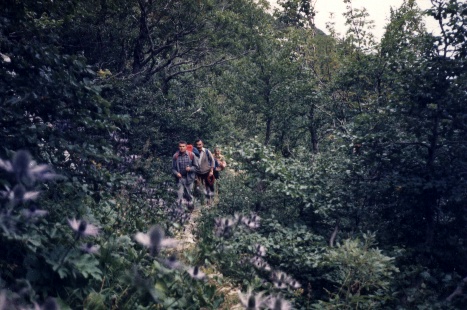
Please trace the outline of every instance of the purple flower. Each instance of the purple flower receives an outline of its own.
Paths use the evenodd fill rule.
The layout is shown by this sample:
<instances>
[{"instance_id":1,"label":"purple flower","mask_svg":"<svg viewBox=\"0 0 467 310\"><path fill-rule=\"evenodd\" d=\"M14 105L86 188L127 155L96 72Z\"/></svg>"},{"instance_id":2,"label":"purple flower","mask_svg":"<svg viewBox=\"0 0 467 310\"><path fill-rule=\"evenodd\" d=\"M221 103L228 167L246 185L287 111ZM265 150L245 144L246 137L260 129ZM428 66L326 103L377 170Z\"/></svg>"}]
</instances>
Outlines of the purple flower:
<instances>
[{"instance_id":1,"label":"purple flower","mask_svg":"<svg viewBox=\"0 0 467 310\"><path fill-rule=\"evenodd\" d=\"M31 185L33 182L32 175L31 175L29 170L31 161L31 156L29 152L22 150L21 150L17 152L13 158L12 167L13 165L13 172L15 173L17 181L22 183L24 184Z\"/></svg>"},{"instance_id":2,"label":"purple flower","mask_svg":"<svg viewBox=\"0 0 467 310\"><path fill-rule=\"evenodd\" d=\"M6 307L8 303L8 301L5 293L2 289L2 291L0 291L0 309L7 309ZM0 163L1 165L1 161Z\"/></svg>"},{"instance_id":3,"label":"purple flower","mask_svg":"<svg viewBox=\"0 0 467 310\"><path fill-rule=\"evenodd\" d=\"M271 271L271 267L269 265L264 259L258 256L254 256L256 257L251 258L250 262L252 263L254 267L258 269L262 269L266 271Z\"/></svg>"},{"instance_id":4,"label":"purple flower","mask_svg":"<svg viewBox=\"0 0 467 310\"><path fill-rule=\"evenodd\" d=\"M267 305L268 308L274 310L291 310L292 308L292 306L290 302L284 299L280 296L273 296L268 300Z\"/></svg>"},{"instance_id":5,"label":"purple flower","mask_svg":"<svg viewBox=\"0 0 467 310\"><path fill-rule=\"evenodd\" d=\"M301 286L301 284L296 280L292 278L289 278L288 284L291 288L296 289L300 288Z\"/></svg>"},{"instance_id":6,"label":"purple flower","mask_svg":"<svg viewBox=\"0 0 467 310\"><path fill-rule=\"evenodd\" d=\"M41 192L35 191L26 191L25 187L21 184L17 184L9 194L10 198L17 202L19 202L37 199L40 193Z\"/></svg>"},{"instance_id":7,"label":"purple flower","mask_svg":"<svg viewBox=\"0 0 467 310\"><path fill-rule=\"evenodd\" d=\"M28 151L20 150L15 155L11 163L7 161L0 160L0 168L6 170L7 172L14 173L18 182L27 186L33 185L36 180L45 181L59 178L60 176L54 173L52 169L47 165L38 165L32 158Z\"/></svg>"},{"instance_id":8,"label":"purple flower","mask_svg":"<svg viewBox=\"0 0 467 310\"><path fill-rule=\"evenodd\" d=\"M24 217L28 218L29 219L40 217L44 216L48 214L48 211L37 209L38 208L34 205L31 205L28 209L24 209L22 213Z\"/></svg>"},{"instance_id":9,"label":"purple flower","mask_svg":"<svg viewBox=\"0 0 467 310\"><path fill-rule=\"evenodd\" d=\"M154 226L149 230L147 234L142 233L138 232L135 236L136 241L145 246L149 248L152 256L158 255L161 249L167 247L174 247L178 244L177 240L170 238L164 238L164 232L162 228L158 226Z\"/></svg>"},{"instance_id":10,"label":"purple flower","mask_svg":"<svg viewBox=\"0 0 467 310\"><path fill-rule=\"evenodd\" d=\"M248 310L257 310L262 308L265 304L267 300L268 299L263 297L264 292L261 292L255 295L252 292L251 288L249 288L247 292L248 293L242 294L244 293L239 292L239 297L242 305Z\"/></svg>"},{"instance_id":11,"label":"purple flower","mask_svg":"<svg viewBox=\"0 0 467 310\"><path fill-rule=\"evenodd\" d=\"M57 174L52 170L50 166L42 164L43 165L38 165L37 166L35 162L32 162L31 166L29 171L34 180L46 181L58 179L63 178L63 176Z\"/></svg>"},{"instance_id":12,"label":"purple flower","mask_svg":"<svg viewBox=\"0 0 467 310\"><path fill-rule=\"evenodd\" d=\"M289 280L289 278L287 274L281 271L274 271L271 277L272 277L273 282L275 287L279 289L283 289L287 288L287 284Z\"/></svg>"},{"instance_id":13,"label":"purple flower","mask_svg":"<svg viewBox=\"0 0 467 310\"><path fill-rule=\"evenodd\" d=\"M243 218L242 223L249 228L252 229L258 228L260 225L260 217L254 214L253 214L249 217L247 217Z\"/></svg>"},{"instance_id":14,"label":"purple flower","mask_svg":"<svg viewBox=\"0 0 467 310\"><path fill-rule=\"evenodd\" d=\"M263 246L259 244L256 244L255 247L255 253L256 255L264 257L266 254L266 248Z\"/></svg>"},{"instance_id":15,"label":"purple flower","mask_svg":"<svg viewBox=\"0 0 467 310\"><path fill-rule=\"evenodd\" d=\"M225 237L229 236L233 229L236 224L236 221L228 218L216 218L215 221L215 227L214 232L217 237Z\"/></svg>"},{"instance_id":16,"label":"purple flower","mask_svg":"<svg viewBox=\"0 0 467 310\"><path fill-rule=\"evenodd\" d=\"M8 172L12 173L13 171L13 167L10 161L7 160L5 161L1 159L0 160L0 169L2 169Z\"/></svg>"},{"instance_id":17,"label":"purple flower","mask_svg":"<svg viewBox=\"0 0 467 310\"><path fill-rule=\"evenodd\" d=\"M235 224L239 224L243 222L242 221L246 218L242 215L237 213L235 213L233 217L233 222L234 220Z\"/></svg>"},{"instance_id":18,"label":"purple flower","mask_svg":"<svg viewBox=\"0 0 467 310\"><path fill-rule=\"evenodd\" d=\"M301 284L290 276L285 273L281 271L274 271L271 277L276 288L283 289L287 287L288 286L294 289L297 289L301 287Z\"/></svg>"},{"instance_id":19,"label":"purple flower","mask_svg":"<svg viewBox=\"0 0 467 310\"><path fill-rule=\"evenodd\" d=\"M69 219L68 222L71 228L77 233L79 237L92 236L97 236L99 232L98 233L98 228L94 225L90 224L83 220Z\"/></svg>"},{"instance_id":20,"label":"purple flower","mask_svg":"<svg viewBox=\"0 0 467 310\"><path fill-rule=\"evenodd\" d=\"M183 266L177 259L176 255L171 255L169 258L162 261L163 264L170 269L181 269Z\"/></svg>"},{"instance_id":21,"label":"purple flower","mask_svg":"<svg viewBox=\"0 0 467 310\"><path fill-rule=\"evenodd\" d=\"M100 246L98 245L93 245L93 244L89 242L85 244L82 244L80 248L80 249L85 252L91 254L98 254L99 252Z\"/></svg>"},{"instance_id":22,"label":"purple flower","mask_svg":"<svg viewBox=\"0 0 467 310\"><path fill-rule=\"evenodd\" d=\"M203 280L205 278L205 274L200 270L198 266L194 266L196 267L189 268L187 271L192 278L199 280Z\"/></svg>"}]
</instances>

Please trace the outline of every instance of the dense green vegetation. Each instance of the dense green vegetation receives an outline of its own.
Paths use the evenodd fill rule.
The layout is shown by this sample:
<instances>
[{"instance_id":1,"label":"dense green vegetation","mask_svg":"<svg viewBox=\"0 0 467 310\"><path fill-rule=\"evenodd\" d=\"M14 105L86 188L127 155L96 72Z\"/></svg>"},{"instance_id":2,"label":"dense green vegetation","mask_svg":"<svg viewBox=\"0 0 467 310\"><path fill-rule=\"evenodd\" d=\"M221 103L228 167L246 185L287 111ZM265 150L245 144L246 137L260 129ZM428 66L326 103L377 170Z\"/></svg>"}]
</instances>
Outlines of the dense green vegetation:
<instances>
[{"instance_id":1,"label":"dense green vegetation","mask_svg":"<svg viewBox=\"0 0 467 310\"><path fill-rule=\"evenodd\" d=\"M280 0L281 9L271 14L265 1L102 0L36 1L3 0L0 9L0 309L51 308L56 301L61 308L112 309L219 309L225 299L213 280L203 281L197 266L216 269L246 293L240 299L254 310L263 307L286 309L290 303L296 309L460 309L467 301L463 291L467 278L467 108L467 4L458 0L432 0L432 9L422 13L413 0L393 9L383 37L378 43L371 34L371 16L346 0L348 32L340 39L329 22L328 36L314 26L312 0ZM197 247L173 261L173 250L160 248L184 227L188 213L176 207L169 161L180 139L191 141L200 136L208 147L221 146L231 168L220 178L217 206L202 212L197 226ZM440 35L428 34L421 18L426 15L439 21Z\"/></svg>"}]
</instances>

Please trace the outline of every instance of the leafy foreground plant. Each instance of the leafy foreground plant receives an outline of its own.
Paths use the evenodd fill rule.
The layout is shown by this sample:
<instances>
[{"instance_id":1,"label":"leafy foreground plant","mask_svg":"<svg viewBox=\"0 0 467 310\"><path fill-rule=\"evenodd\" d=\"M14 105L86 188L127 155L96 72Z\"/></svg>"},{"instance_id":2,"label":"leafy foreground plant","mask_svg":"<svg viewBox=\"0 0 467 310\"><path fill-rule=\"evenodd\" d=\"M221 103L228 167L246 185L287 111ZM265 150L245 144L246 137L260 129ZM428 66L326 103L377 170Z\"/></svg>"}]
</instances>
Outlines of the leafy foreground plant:
<instances>
[{"instance_id":1,"label":"leafy foreground plant","mask_svg":"<svg viewBox=\"0 0 467 310\"><path fill-rule=\"evenodd\" d=\"M362 309L373 308L377 309L392 308L398 301L395 296L395 277L399 274L395 259L387 255L381 250L375 247L375 235L365 233L361 239L352 236L347 240L339 240L337 247L327 245L327 239L319 235L305 222L298 219L292 222L287 217L271 215L270 208L260 213L262 219L250 227L244 224L248 219L259 218L253 214L248 215L248 209L254 209L255 205L247 202L241 195L243 205L234 208L243 210L244 214L239 213L229 215L232 210L227 203L233 204L233 199L220 197L219 208L203 213L198 230L200 241L199 247L202 258L211 262L219 268L223 275L242 285L243 291L239 297L243 306L248 309L287 309L291 303L295 309ZM241 182L231 182L234 187L225 188L231 183L222 183L223 192L234 196L235 190L243 194ZM240 177L249 174L243 172Z\"/></svg>"},{"instance_id":2,"label":"leafy foreground plant","mask_svg":"<svg viewBox=\"0 0 467 310\"><path fill-rule=\"evenodd\" d=\"M216 295L215 287L206 284L204 275L199 267L186 266L173 255L166 257L162 250L176 246L176 241L165 237L165 231L159 226L154 226L146 233L137 233L133 239L149 249L149 253L135 245L129 235L116 235L110 224L99 224L94 218L91 210L82 217L72 217L61 220L57 211L62 206L58 203L49 205L47 209L41 209L38 200L40 193L39 186L47 187L44 182L63 178L53 172L50 166L36 164L27 151L18 151L11 161L0 159L0 241L2 248L0 255L0 309L51 309L84 307L88 309L118 308L125 309L142 309L153 308L155 304L166 309L198 309L202 307L216 308L222 301L222 297Z\"/></svg>"},{"instance_id":3,"label":"leafy foreground plant","mask_svg":"<svg viewBox=\"0 0 467 310\"><path fill-rule=\"evenodd\" d=\"M324 276L335 285L336 290L332 292L328 291L330 296L329 301L319 301L319 303L314 305L316 309L367 309L382 308L386 301L390 299L388 294L393 274L399 272L398 268L394 266L394 258L389 257L382 254L381 250L372 248L374 245L375 236L371 234L363 234L363 242L357 239L348 239L336 248L330 249L324 256L323 265L333 269Z\"/></svg>"},{"instance_id":4,"label":"leafy foreground plant","mask_svg":"<svg viewBox=\"0 0 467 310\"><path fill-rule=\"evenodd\" d=\"M240 265L244 266L233 275L241 276L250 284L246 293L239 292L239 298L242 305L245 309L273 309L282 310L291 309L291 303L287 300L283 298L282 292L290 293L290 291L300 289L301 284L291 276L279 270L273 270L266 260L267 249L263 245L256 243L250 246L251 240L247 240L252 236L252 232L260 227L261 218L254 213L246 215L236 213L232 216L214 218L214 235L213 244L215 249L213 252L216 257L216 261L225 267L226 263L231 266L230 262L224 258L231 257L235 260L240 252ZM265 291L257 293L253 292L254 288L265 287L270 295L265 295ZM264 277L261 282L259 275ZM265 279L270 278L270 283Z\"/></svg>"}]
</instances>

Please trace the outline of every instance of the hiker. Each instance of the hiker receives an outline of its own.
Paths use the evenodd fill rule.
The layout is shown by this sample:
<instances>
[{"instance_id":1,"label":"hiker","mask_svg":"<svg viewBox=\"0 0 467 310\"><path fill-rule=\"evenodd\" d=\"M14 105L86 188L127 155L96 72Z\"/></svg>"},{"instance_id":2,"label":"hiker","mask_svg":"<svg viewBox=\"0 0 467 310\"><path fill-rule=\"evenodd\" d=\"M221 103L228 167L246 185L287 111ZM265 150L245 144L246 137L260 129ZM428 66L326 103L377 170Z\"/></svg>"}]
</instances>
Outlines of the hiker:
<instances>
[{"instance_id":1,"label":"hiker","mask_svg":"<svg viewBox=\"0 0 467 310\"><path fill-rule=\"evenodd\" d=\"M226 166L226 162L224 157L221 153L221 152L220 148L216 147L214 150L214 154L213 155L215 162L216 160L214 174L215 179L219 179L220 175L220 171L224 170L224 169Z\"/></svg>"},{"instance_id":2,"label":"hiker","mask_svg":"<svg viewBox=\"0 0 467 310\"><path fill-rule=\"evenodd\" d=\"M215 162L214 158L212 154L208 149L204 148L204 145L201 139L197 139L195 142L195 146L199 153L199 163L198 168L196 172L197 179L200 186L204 186L204 191L205 197L207 201L207 205L210 205L214 194L214 172Z\"/></svg>"},{"instance_id":3,"label":"hiker","mask_svg":"<svg viewBox=\"0 0 467 310\"><path fill-rule=\"evenodd\" d=\"M193 186L198 166L198 159L193 152L187 150L187 145L186 141L180 141L178 144L179 151L178 151L173 155L172 166L172 172L176 178L177 182L177 203L182 204L183 202L183 198L185 198L187 202L187 206L190 210L194 210L193 193Z\"/></svg>"}]
</instances>

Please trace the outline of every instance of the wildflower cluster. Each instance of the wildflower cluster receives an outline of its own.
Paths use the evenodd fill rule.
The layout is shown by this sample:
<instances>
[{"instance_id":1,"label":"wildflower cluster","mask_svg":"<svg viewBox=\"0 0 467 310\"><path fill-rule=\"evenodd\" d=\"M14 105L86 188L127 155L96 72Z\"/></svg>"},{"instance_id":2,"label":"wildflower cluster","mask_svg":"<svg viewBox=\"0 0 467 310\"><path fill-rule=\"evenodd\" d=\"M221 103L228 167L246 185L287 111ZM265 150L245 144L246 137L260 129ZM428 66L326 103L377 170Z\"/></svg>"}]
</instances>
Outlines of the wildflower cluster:
<instances>
[{"instance_id":1,"label":"wildflower cluster","mask_svg":"<svg viewBox=\"0 0 467 310\"><path fill-rule=\"evenodd\" d=\"M60 176L54 173L52 169L46 165L39 165L33 161L30 154L26 151L18 151L14 156L12 161L4 160L0 159L0 176L4 176L3 188L0 188L0 226L5 234L12 235L18 234L18 224L23 222L27 224L33 222L39 218L45 216L48 212L45 210L41 210L35 202L39 196L40 192L35 189L37 182L43 182L60 178Z\"/></svg>"},{"instance_id":2,"label":"wildflower cluster","mask_svg":"<svg viewBox=\"0 0 467 310\"><path fill-rule=\"evenodd\" d=\"M236 213L232 217L218 218L215 219L215 223L214 232L215 236L220 237L227 238L231 236L234 231L237 227L241 226L245 227L249 229L257 229L260 225L260 217L253 213L248 216L241 215Z\"/></svg>"},{"instance_id":3,"label":"wildflower cluster","mask_svg":"<svg viewBox=\"0 0 467 310\"><path fill-rule=\"evenodd\" d=\"M187 272L192 278L197 280L201 280L205 279L205 274L200 270L198 266L193 267L189 266L186 266L179 261L175 255L171 255L168 259L160 258L159 255L162 249L167 248L174 248L178 245L178 241L172 238L166 238L164 231L160 226L154 226L146 233L138 232L135 236L135 240L142 245L148 248L151 256L157 259L164 265L168 268L174 270L183 270Z\"/></svg>"},{"instance_id":4,"label":"wildflower cluster","mask_svg":"<svg viewBox=\"0 0 467 310\"><path fill-rule=\"evenodd\" d=\"M285 288L297 289L301 287L300 283L294 279L292 277L281 271L273 271L271 275L271 279L275 287L279 289L287 289Z\"/></svg>"},{"instance_id":5,"label":"wildflower cluster","mask_svg":"<svg viewBox=\"0 0 467 310\"><path fill-rule=\"evenodd\" d=\"M22 244L34 251L41 240L33 234L37 229L35 224L50 212L41 209L36 201L39 197L41 191L35 190L38 183L61 178L47 165L38 165L27 151L17 151L13 157L12 161L0 159L0 180L3 187L0 190L0 242L3 249L7 250L2 256L1 266L7 266L11 263L16 264L21 257L9 255L17 245L20 249ZM15 278L17 289L0 290L0 309L30 309L31 302L34 309L59 309L55 299L50 297L45 300L41 306L32 298L27 296L36 296L35 292L27 280ZM9 277L3 277L4 273L0 271L2 287L7 287Z\"/></svg>"},{"instance_id":6,"label":"wildflower cluster","mask_svg":"<svg viewBox=\"0 0 467 310\"><path fill-rule=\"evenodd\" d=\"M268 273L271 281L273 290L294 289L300 288L300 284L292 277L281 271L274 270L265 259L267 252L267 248L257 242L251 247L252 251L252 256L247 260L257 269ZM253 230L260 227L260 217L253 213L247 216L237 213L232 216L215 219L214 232L215 236L225 239L231 237L236 231L242 227L248 230ZM267 309L286 310L291 309L291 303L282 297L282 295L275 293L265 297L264 292L254 294L250 288L246 293L238 293L241 303L245 309ZM222 249L226 247L221 243Z\"/></svg>"},{"instance_id":7,"label":"wildflower cluster","mask_svg":"<svg viewBox=\"0 0 467 310\"><path fill-rule=\"evenodd\" d=\"M207 282L193 280L204 280L206 276L199 266L189 266L181 262L174 253L164 258L163 251L172 249L178 245L176 240L165 236L165 232L161 226L153 226L146 232L134 233L134 239L149 250L150 255L137 257L133 242L129 236L122 233L126 228L100 239L102 233L108 231L108 227L100 227L99 220L112 219L124 208L110 201L101 204L106 213L93 212L88 205L78 205L81 216L65 216L60 212L63 208L54 208L51 199L43 201L48 207L43 210L39 201L40 194L39 187L42 182L61 178L48 165L37 165L27 151L18 151L11 161L0 159L0 242L2 251L0 259L0 309L57 309L71 301L74 308L78 302L86 308L93 308L92 303L102 303L98 308L105 308L104 303L129 310L145 302L147 294L151 295L154 302L164 307L170 308L175 299L182 309L195 299L197 304L214 308L213 304L219 304L222 299ZM173 224L177 221L181 224L190 218L186 211L168 205L163 199L154 199L148 207L153 207ZM130 275L130 281L137 290L128 295L128 290L122 291L120 281ZM63 223L53 222L54 218L64 218ZM64 183L62 188L67 188L72 183ZM122 221L131 220L123 214ZM60 300L56 300L50 296L61 296ZM99 289L110 293L97 293ZM113 296L125 296L117 300ZM164 285L155 286L156 282ZM143 263L144 258L149 260Z\"/></svg>"},{"instance_id":8,"label":"wildflower cluster","mask_svg":"<svg viewBox=\"0 0 467 310\"><path fill-rule=\"evenodd\" d=\"M86 220L67 219L70 226L75 233L75 239L78 240L88 236L95 237L99 234L99 230L97 226L89 224ZM82 251L91 254L99 254L100 245L94 245L91 241L83 244L79 247Z\"/></svg>"},{"instance_id":9,"label":"wildflower cluster","mask_svg":"<svg viewBox=\"0 0 467 310\"><path fill-rule=\"evenodd\" d=\"M135 240L146 247L149 248L151 256L158 256L162 248L173 247L177 246L177 240L170 238L165 238L163 229L159 226L154 226L146 233L138 232L135 236Z\"/></svg>"},{"instance_id":10,"label":"wildflower cluster","mask_svg":"<svg viewBox=\"0 0 467 310\"><path fill-rule=\"evenodd\" d=\"M239 293L239 298L242 305L245 309L250 310L268 309L277 310L288 310L292 309L291 303L283 298L279 295L264 296L264 292L260 292L255 295L250 288L246 293Z\"/></svg>"},{"instance_id":11,"label":"wildflower cluster","mask_svg":"<svg viewBox=\"0 0 467 310\"><path fill-rule=\"evenodd\" d=\"M292 277L281 271L276 270L272 270L272 268L264 258L266 255L266 248L259 244L255 244L254 248L254 256L250 259L250 263L257 269L270 272L270 278L275 289L283 290L288 288L293 289L297 289L301 287L300 283ZM243 306L247 309L265 309L263 308L271 309L284 310L291 309L291 303L283 298L279 295L273 295L264 298L262 293L255 295L254 296L250 290L245 294L240 294L240 298Z\"/></svg>"}]
</instances>

